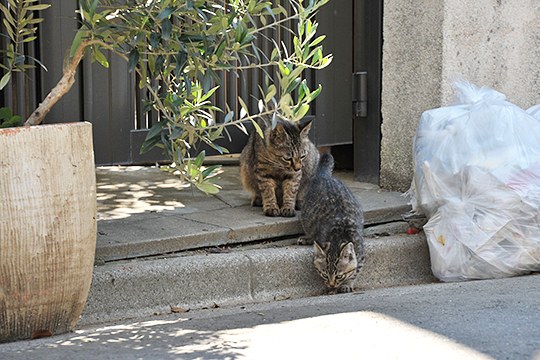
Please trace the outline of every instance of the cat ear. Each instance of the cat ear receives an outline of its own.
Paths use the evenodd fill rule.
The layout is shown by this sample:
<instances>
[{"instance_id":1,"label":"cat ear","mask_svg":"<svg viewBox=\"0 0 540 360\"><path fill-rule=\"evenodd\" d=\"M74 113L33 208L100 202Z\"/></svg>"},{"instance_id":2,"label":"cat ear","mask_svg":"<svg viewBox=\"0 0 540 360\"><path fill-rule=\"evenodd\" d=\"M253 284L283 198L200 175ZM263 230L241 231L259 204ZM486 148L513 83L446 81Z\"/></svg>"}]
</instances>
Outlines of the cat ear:
<instances>
[{"instance_id":1,"label":"cat ear","mask_svg":"<svg viewBox=\"0 0 540 360\"><path fill-rule=\"evenodd\" d=\"M342 245L340 254L340 258L348 258L351 262L356 256L353 243L351 242L346 243L348 244Z\"/></svg>"},{"instance_id":2,"label":"cat ear","mask_svg":"<svg viewBox=\"0 0 540 360\"><path fill-rule=\"evenodd\" d=\"M311 125L313 120L312 119L302 123L297 124L300 131L301 136L306 137L307 137L308 134L311 128Z\"/></svg>"},{"instance_id":3,"label":"cat ear","mask_svg":"<svg viewBox=\"0 0 540 360\"><path fill-rule=\"evenodd\" d=\"M321 245L316 241L314 241L314 247L315 255L327 256L326 255L330 245L330 243L326 242Z\"/></svg>"}]
</instances>

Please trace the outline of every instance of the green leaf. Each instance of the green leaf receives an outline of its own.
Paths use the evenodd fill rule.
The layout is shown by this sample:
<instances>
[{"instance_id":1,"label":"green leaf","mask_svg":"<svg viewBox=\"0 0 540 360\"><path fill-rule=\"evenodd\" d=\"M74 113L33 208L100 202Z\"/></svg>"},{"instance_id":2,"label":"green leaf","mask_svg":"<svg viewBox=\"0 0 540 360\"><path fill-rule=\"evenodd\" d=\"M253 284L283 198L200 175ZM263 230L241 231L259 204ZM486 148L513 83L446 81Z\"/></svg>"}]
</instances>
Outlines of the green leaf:
<instances>
[{"instance_id":1,"label":"green leaf","mask_svg":"<svg viewBox=\"0 0 540 360\"><path fill-rule=\"evenodd\" d=\"M195 184L198 189L203 192L207 194L215 194L219 193L220 187L219 189L218 185L208 182L204 182L200 183L197 183Z\"/></svg>"},{"instance_id":2,"label":"green leaf","mask_svg":"<svg viewBox=\"0 0 540 360\"><path fill-rule=\"evenodd\" d=\"M38 37L36 36L30 36L32 37L28 37L24 39L23 40L24 43L33 41Z\"/></svg>"},{"instance_id":3,"label":"green leaf","mask_svg":"<svg viewBox=\"0 0 540 360\"><path fill-rule=\"evenodd\" d=\"M5 26L6 30L8 33L8 35L12 41L15 41L15 33L13 29L8 22L6 18L5 18L2 20Z\"/></svg>"},{"instance_id":4,"label":"green leaf","mask_svg":"<svg viewBox=\"0 0 540 360\"><path fill-rule=\"evenodd\" d=\"M172 31L172 22L168 19L164 19L162 23L162 39L166 41L170 39L170 35Z\"/></svg>"},{"instance_id":5,"label":"green leaf","mask_svg":"<svg viewBox=\"0 0 540 360\"><path fill-rule=\"evenodd\" d=\"M160 145L161 141L161 137L156 137L154 138L146 139L141 146L140 153L141 154L143 154L149 151L155 147Z\"/></svg>"},{"instance_id":6,"label":"green leaf","mask_svg":"<svg viewBox=\"0 0 540 360\"><path fill-rule=\"evenodd\" d=\"M307 113L309 111L310 107L308 104L302 104L295 112L295 120L299 120L303 118Z\"/></svg>"},{"instance_id":7,"label":"green leaf","mask_svg":"<svg viewBox=\"0 0 540 360\"><path fill-rule=\"evenodd\" d=\"M169 137L172 140L179 139L183 132L183 129L180 127L176 127L171 133Z\"/></svg>"},{"instance_id":8,"label":"green leaf","mask_svg":"<svg viewBox=\"0 0 540 360\"><path fill-rule=\"evenodd\" d=\"M264 99L266 103L269 103L272 98L276 95L277 91L276 86L273 84L268 87L267 92Z\"/></svg>"},{"instance_id":9,"label":"green leaf","mask_svg":"<svg viewBox=\"0 0 540 360\"><path fill-rule=\"evenodd\" d=\"M238 97L237 99L239 102L241 106L241 111L240 118L242 118L246 115L249 114L249 109L247 105L241 97ZM243 113L244 115L241 114Z\"/></svg>"},{"instance_id":10,"label":"green leaf","mask_svg":"<svg viewBox=\"0 0 540 360\"><path fill-rule=\"evenodd\" d=\"M242 122L238 122L240 123L235 123L235 126L240 130L246 135L250 135L249 134L245 126Z\"/></svg>"},{"instance_id":11,"label":"green leaf","mask_svg":"<svg viewBox=\"0 0 540 360\"><path fill-rule=\"evenodd\" d=\"M16 22L11 13L5 6L0 3L0 11L4 14L5 18L9 24L15 26Z\"/></svg>"},{"instance_id":12,"label":"green leaf","mask_svg":"<svg viewBox=\"0 0 540 360\"><path fill-rule=\"evenodd\" d=\"M290 72L289 68L281 61L278 63L278 67L280 71L280 73L284 76L288 76Z\"/></svg>"},{"instance_id":13,"label":"green leaf","mask_svg":"<svg viewBox=\"0 0 540 360\"><path fill-rule=\"evenodd\" d=\"M211 142L208 142L209 146L210 146L217 151L222 155L224 154L228 154L229 152L229 150L221 146L215 144Z\"/></svg>"},{"instance_id":14,"label":"green leaf","mask_svg":"<svg viewBox=\"0 0 540 360\"><path fill-rule=\"evenodd\" d=\"M214 175L223 167L220 165L213 165L206 168L206 169L202 171L203 178L206 178L210 176Z\"/></svg>"},{"instance_id":15,"label":"green leaf","mask_svg":"<svg viewBox=\"0 0 540 360\"><path fill-rule=\"evenodd\" d=\"M212 79L211 70L209 69L207 69L202 79L202 84L203 92L208 93L212 84Z\"/></svg>"},{"instance_id":16,"label":"green leaf","mask_svg":"<svg viewBox=\"0 0 540 360\"><path fill-rule=\"evenodd\" d=\"M322 86L319 84L318 88L315 91L311 92L307 98L307 101L310 102L314 100L320 94L322 90Z\"/></svg>"},{"instance_id":17,"label":"green leaf","mask_svg":"<svg viewBox=\"0 0 540 360\"><path fill-rule=\"evenodd\" d=\"M159 72L163 71L163 66L165 61L165 57L163 55L159 55L156 60L155 63L155 71Z\"/></svg>"},{"instance_id":18,"label":"green leaf","mask_svg":"<svg viewBox=\"0 0 540 360\"><path fill-rule=\"evenodd\" d=\"M275 61L279 59L280 59L281 55L279 47L274 47L274 48L271 53L270 59L271 61Z\"/></svg>"},{"instance_id":19,"label":"green leaf","mask_svg":"<svg viewBox=\"0 0 540 360\"><path fill-rule=\"evenodd\" d=\"M154 124L148 133L141 147L140 153L143 154L147 152L157 145L160 141L167 141L162 137L163 127L162 122L158 122Z\"/></svg>"},{"instance_id":20,"label":"green leaf","mask_svg":"<svg viewBox=\"0 0 540 360\"><path fill-rule=\"evenodd\" d=\"M73 40L70 51L70 57L73 57L80 45L81 45L83 37L85 34L86 29L83 25L77 32Z\"/></svg>"},{"instance_id":21,"label":"green leaf","mask_svg":"<svg viewBox=\"0 0 540 360\"><path fill-rule=\"evenodd\" d=\"M12 111L10 108L6 107L2 107L1 109L0 107L0 120L4 120L9 119L13 116Z\"/></svg>"},{"instance_id":22,"label":"green leaf","mask_svg":"<svg viewBox=\"0 0 540 360\"><path fill-rule=\"evenodd\" d=\"M29 11L39 11L44 10L50 7L52 5L48 4L36 4L38 5L33 5L26 7L26 10Z\"/></svg>"},{"instance_id":23,"label":"green leaf","mask_svg":"<svg viewBox=\"0 0 540 360\"><path fill-rule=\"evenodd\" d=\"M21 116L17 115L13 115L11 109L6 107L2 107L4 108L0 108L0 128L3 128L19 126L21 125Z\"/></svg>"},{"instance_id":24,"label":"green leaf","mask_svg":"<svg viewBox=\"0 0 540 360\"><path fill-rule=\"evenodd\" d=\"M310 47L314 47L323 41L326 37L326 35L322 35L318 37L314 40L314 41L310 43Z\"/></svg>"},{"instance_id":25,"label":"green leaf","mask_svg":"<svg viewBox=\"0 0 540 360\"><path fill-rule=\"evenodd\" d=\"M301 82L301 78L294 78L289 84L285 91L285 93L291 94L299 86Z\"/></svg>"},{"instance_id":26,"label":"green leaf","mask_svg":"<svg viewBox=\"0 0 540 360\"><path fill-rule=\"evenodd\" d=\"M313 50L313 57L311 63L311 65L315 66L318 62L323 56L322 50L320 47Z\"/></svg>"},{"instance_id":27,"label":"green leaf","mask_svg":"<svg viewBox=\"0 0 540 360\"><path fill-rule=\"evenodd\" d=\"M231 111L227 113L224 119L224 123L227 124L229 122L230 122L234 115L234 111Z\"/></svg>"},{"instance_id":28,"label":"green leaf","mask_svg":"<svg viewBox=\"0 0 540 360\"><path fill-rule=\"evenodd\" d=\"M92 18L93 18L96 10L99 3L99 0L94 0L90 7L89 12L90 13Z\"/></svg>"},{"instance_id":29,"label":"green leaf","mask_svg":"<svg viewBox=\"0 0 540 360\"><path fill-rule=\"evenodd\" d=\"M261 128L257 122L256 120L252 120L252 123L258 135L262 138L264 138L264 134Z\"/></svg>"},{"instance_id":30,"label":"green leaf","mask_svg":"<svg viewBox=\"0 0 540 360\"><path fill-rule=\"evenodd\" d=\"M109 66L109 64L106 57L97 47L93 47L92 50L93 58L100 63L103 67L108 68Z\"/></svg>"},{"instance_id":31,"label":"green leaf","mask_svg":"<svg viewBox=\"0 0 540 360\"><path fill-rule=\"evenodd\" d=\"M331 63L333 58L331 57L333 56L326 56L328 57L324 57L321 61L320 68L323 68L327 66Z\"/></svg>"},{"instance_id":32,"label":"green leaf","mask_svg":"<svg viewBox=\"0 0 540 360\"><path fill-rule=\"evenodd\" d=\"M168 7L164 9L163 9L159 15L158 14L157 20L160 21L165 20L163 19L167 18L173 13L174 9L172 7Z\"/></svg>"},{"instance_id":33,"label":"green leaf","mask_svg":"<svg viewBox=\"0 0 540 360\"><path fill-rule=\"evenodd\" d=\"M153 48L157 48L161 39L161 33L157 32L152 32L149 39L151 47Z\"/></svg>"},{"instance_id":34,"label":"green leaf","mask_svg":"<svg viewBox=\"0 0 540 360\"><path fill-rule=\"evenodd\" d=\"M220 86L218 85L208 91L204 94L202 96L200 100L200 102L202 102L206 100L212 96L215 92L216 90L220 88Z\"/></svg>"},{"instance_id":35,"label":"green leaf","mask_svg":"<svg viewBox=\"0 0 540 360\"><path fill-rule=\"evenodd\" d=\"M0 80L0 90L2 90L8 83L11 78L11 72L7 72Z\"/></svg>"},{"instance_id":36,"label":"green leaf","mask_svg":"<svg viewBox=\"0 0 540 360\"><path fill-rule=\"evenodd\" d=\"M300 76L304 69L302 67L298 67L292 71L288 76L290 79L294 80L298 78Z\"/></svg>"},{"instance_id":37,"label":"green leaf","mask_svg":"<svg viewBox=\"0 0 540 360\"><path fill-rule=\"evenodd\" d=\"M201 151L193 162L197 167L203 166L201 165L203 164L205 157L205 150Z\"/></svg>"},{"instance_id":38,"label":"green leaf","mask_svg":"<svg viewBox=\"0 0 540 360\"><path fill-rule=\"evenodd\" d=\"M301 83L298 89L298 102L302 102L302 101L306 96L307 95L311 94L310 93L309 87L307 86L307 82L305 78Z\"/></svg>"},{"instance_id":39,"label":"green leaf","mask_svg":"<svg viewBox=\"0 0 540 360\"><path fill-rule=\"evenodd\" d=\"M139 61L139 53L137 49L133 49L129 54L128 59L128 66L129 72L133 72Z\"/></svg>"},{"instance_id":40,"label":"green leaf","mask_svg":"<svg viewBox=\"0 0 540 360\"><path fill-rule=\"evenodd\" d=\"M226 42L222 40L215 51L216 56L219 58L221 58L223 55L224 50L226 46Z\"/></svg>"},{"instance_id":41,"label":"green leaf","mask_svg":"<svg viewBox=\"0 0 540 360\"><path fill-rule=\"evenodd\" d=\"M17 116L14 116L0 124L0 128L14 127L22 125L21 124L21 116L15 115Z\"/></svg>"}]
</instances>

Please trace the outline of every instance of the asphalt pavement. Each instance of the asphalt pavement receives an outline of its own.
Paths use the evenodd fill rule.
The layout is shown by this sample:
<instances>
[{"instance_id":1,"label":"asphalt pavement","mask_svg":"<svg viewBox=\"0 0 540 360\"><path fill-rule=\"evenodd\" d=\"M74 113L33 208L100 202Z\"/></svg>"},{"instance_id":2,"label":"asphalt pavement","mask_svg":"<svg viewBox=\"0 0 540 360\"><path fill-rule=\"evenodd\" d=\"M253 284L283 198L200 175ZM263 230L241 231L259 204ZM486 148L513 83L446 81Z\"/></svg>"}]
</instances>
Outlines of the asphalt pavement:
<instances>
[{"instance_id":1,"label":"asphalt pavement","mask_svg":"<svg viewBox=\"0 0 540 360\"><path fill-rule=\"evenodd\" d=\"M21 359L243 359L536 359L540 359L540 275L530 275L505 279L431 284L377 289L349 294L329 295L224 308L214 308L185 312L179 308L178 313L81 328L72 333L48 338L4 344L0 345L0 360Z\"/></svg>"}]
</instances>

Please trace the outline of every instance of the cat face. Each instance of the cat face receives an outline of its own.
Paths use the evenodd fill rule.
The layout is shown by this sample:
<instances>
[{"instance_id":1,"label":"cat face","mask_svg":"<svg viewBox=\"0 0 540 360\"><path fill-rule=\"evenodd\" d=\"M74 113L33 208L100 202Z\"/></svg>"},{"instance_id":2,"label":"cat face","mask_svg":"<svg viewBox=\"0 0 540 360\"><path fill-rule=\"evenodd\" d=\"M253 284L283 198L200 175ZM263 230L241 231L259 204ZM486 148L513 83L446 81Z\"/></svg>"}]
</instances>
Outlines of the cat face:
<instances>
[{"instance_id":1,"label":"cat face","mask_svg":"<svg viewBox=\"0 0 540 360\"><path fill-rule=\"evenodd\" d=\"M302 166L302 162L305 158L307 154L307 150L303 143L307 138L311 125L311 121L308 122L301 124L292 124L283 122L279 122L274 129L269 129L267 148L273 153L273 157L280 163L281 167L293 170L296 172L301 170Z\"/></svg>"},{"instance_id":2,"label":"cat face","mask_svg":"<svg viewBox=\"0 0 540 360\"><path fill-rule=\"evenodd\" d=\"M332 249L329 242L323 243L321 246L316 240L314 243L314 264L316 269L322 278L325 280L326 286L333 289L338 288L348 280L355 276L357 268L357 259L353 243L351 242L341 244L338 249Z\"/></svg>"}]
</instances>

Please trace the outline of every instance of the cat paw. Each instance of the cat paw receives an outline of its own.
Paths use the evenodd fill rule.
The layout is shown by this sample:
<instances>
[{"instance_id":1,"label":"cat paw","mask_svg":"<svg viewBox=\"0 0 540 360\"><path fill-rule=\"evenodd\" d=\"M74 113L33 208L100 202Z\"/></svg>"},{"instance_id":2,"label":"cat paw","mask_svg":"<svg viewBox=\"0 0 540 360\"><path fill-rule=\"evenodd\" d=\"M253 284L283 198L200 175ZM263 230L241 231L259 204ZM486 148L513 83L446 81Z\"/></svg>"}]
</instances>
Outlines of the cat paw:
<instances>
[{"instance_id":1,"label":"cat paw","mask_svg":"<svg viewBox=\"0 0 540 360\"><path fill-rule=\"evenodd\" d=\"M275 207L270 207L265 209L264 210L264 215L271 217L275 217L280 216L280 212L279 208Z\"/></svg>"},{"instance_id":2,"label":"cat paw","mask_svg":"<svg viewBox=\"0 0 540 360\"><path fill-rule=\"evenodd\" d=\"M297 243L299 245L309 245L313 244L313 240L310 238L306 236L301 236L303 237L298 238Z\"/></svg>"},{"instance_id":3,"label":"cat paw","mask_svg":"<svg viewBox=\"0 0 540 360\"><path fill-rule=\"evenodd\" d=\"M345 285L338 288L337 291L339 293L349 293L353 292L353 290L352 286Z\"/></svg>"},{"instance_id":4,"label":"cat paw","mask_svg":"<svg viewBox=\"0 0 540 360\"><path fill-rule=\"evenodd\" d=\"M294 208L282 208L281 211L281 216L284 217L294 217L296 213Z\"/></svg>"}]
</instances>

